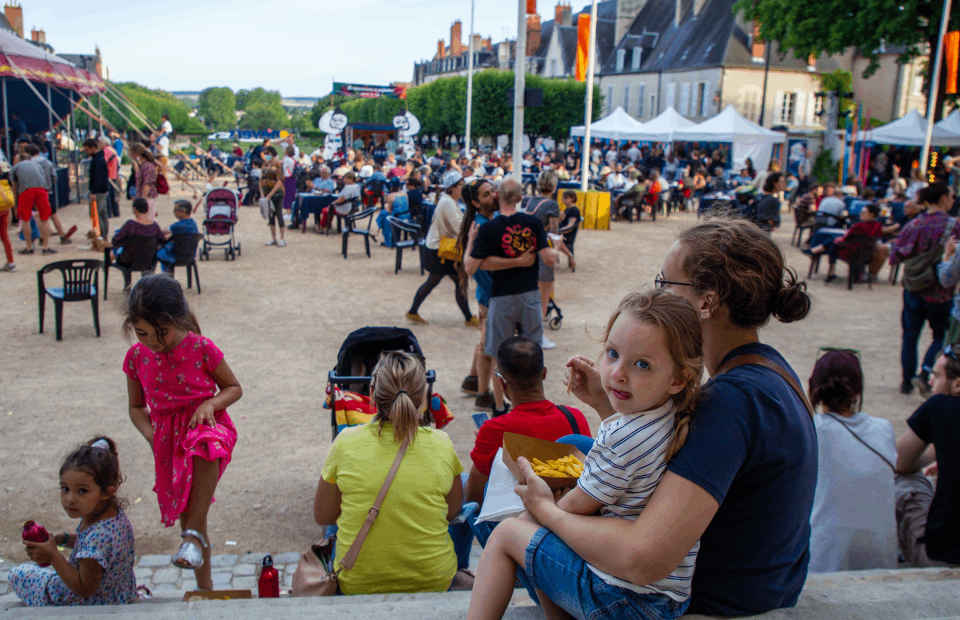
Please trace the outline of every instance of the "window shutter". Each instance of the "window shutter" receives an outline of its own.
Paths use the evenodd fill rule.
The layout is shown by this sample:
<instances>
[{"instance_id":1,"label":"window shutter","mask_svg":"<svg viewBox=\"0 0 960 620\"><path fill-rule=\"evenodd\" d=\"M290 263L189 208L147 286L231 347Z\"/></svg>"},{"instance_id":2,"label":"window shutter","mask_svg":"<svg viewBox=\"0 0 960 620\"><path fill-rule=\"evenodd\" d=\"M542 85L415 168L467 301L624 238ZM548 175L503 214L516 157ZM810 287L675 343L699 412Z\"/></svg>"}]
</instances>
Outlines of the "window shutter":
<instances>
[{"instance_id":1,"label":"window shutter","mask_svg":"<svg viewBox=\"0 0 960 620\"><path fill-rule=\"evenodd\" d=\"M782 112L784 95L784 91L776 91L774 100L773 115L772 114L773 124L782 124Z\"/></svg>"},{"instance_id":2,"label":"window shutter","mask_svg":"<svg viewBox=\"0 0 960 620\"><path fill-rule=\"evenodd\" d=\"M805 116L806 102L807 99L806 94L798 90L796 92L796 98L794 118L793 125L798 126L803 125Z\"/></svg>"},{"instance_id":3,"label":"window shutter","mask_svg":"<svg viewBox=\"0 0 960 620\"><path fill-rule=\"evenodd\" d=\"M639 71L641 63L642 55L642 48L638 46L633 47L632 60L632 71Z\"/></svg>"},{"instance_id":4,"label":"window shutter","mask_svg":"<svg viewBox=\"0 0 960 620\"><path fill-rule=\"evenodd\" d=\"M638 98L637 117L641 119L644 115L644 108L645 86L644 84L638 84Z\"/></svg>"},{"instance_id":5,"label":"window shutter","mask_svg":"<svg viewBox=\"0 0 960 620\"><path fill-rule=\"evenodd\" d=\"M684 116L689 116L690 112L690 83L681 83L680 108L679 113Z\"/></svg>"},{"instance_id":6,"label":"window shutter","mask_svg":"<svg viewBox=\"0 0 960 620\"><path fill-rule=\"evenodd\" d=\"M676 107L675 94L676 96L676 84L671 82L671 83L667 85L666 102L663 104L665 108L672 106Z\"/></svg>"},{"instance_id":7,"label":"window shutter","mask_svg":"<svg viewBox=\"0 0 960 620\"><path fill-rule=\"evenodd\" d=\"M807 96L806 119L806 126L815 126L817 123L817 118L815 115L816 109L816 95L810 92Z\"/></svg>"},{"instance_id":8,"label":"window shutter","mask_svg":"<svg viewBox=\"0 0 960 620\"><path fill-rule=\"evenodd\" d=\"M624 110L629 114L630 110L630 84L624 84L623 87L623 102L622 102Z\"/></svg>"},{"instance_id":9,"label":"window shutter","mask_svg":"<svg viewBox=\"0 0 960 620\"><path fill-rule=\"evenodd\" d=\"M616 71L621 73L624 69L626 51L623 49L618 49L616 56Z\"/></svg>"}]
</instances>

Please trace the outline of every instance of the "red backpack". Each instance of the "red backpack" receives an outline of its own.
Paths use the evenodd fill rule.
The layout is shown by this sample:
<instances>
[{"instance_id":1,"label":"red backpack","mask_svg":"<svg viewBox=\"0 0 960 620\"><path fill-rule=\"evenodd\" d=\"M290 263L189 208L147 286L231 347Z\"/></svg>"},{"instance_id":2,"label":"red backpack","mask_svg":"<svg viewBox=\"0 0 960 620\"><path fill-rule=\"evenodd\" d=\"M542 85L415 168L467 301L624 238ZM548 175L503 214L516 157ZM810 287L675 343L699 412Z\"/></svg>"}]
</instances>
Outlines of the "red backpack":
<instances>
[{"instance_id":1,"label":"red backpack","mask_svg":"<svg viewBox=\"0 0 960 620\"><path fill-rule=\"evenodd\" d=\"M156 186L158 194L164 195L169 193L169 185L167 180L163 172L157 164L157 173Z\"/></svg>"}]
</instances>

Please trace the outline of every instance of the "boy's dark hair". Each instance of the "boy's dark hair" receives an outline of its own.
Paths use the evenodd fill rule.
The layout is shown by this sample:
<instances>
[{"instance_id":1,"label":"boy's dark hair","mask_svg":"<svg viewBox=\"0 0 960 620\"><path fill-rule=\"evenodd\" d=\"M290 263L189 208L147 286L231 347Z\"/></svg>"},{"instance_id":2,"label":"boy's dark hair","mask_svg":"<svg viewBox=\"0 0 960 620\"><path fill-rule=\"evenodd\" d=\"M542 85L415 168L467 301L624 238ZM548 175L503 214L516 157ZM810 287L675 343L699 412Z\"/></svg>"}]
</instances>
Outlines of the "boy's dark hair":
<instances>
[{"instance_id":1,"label":"boy's dark hair","mask_svg":"<svg viewBox=\"0 0 960 620\"><path fill-rule=\"evenodd\" d=\"M24 147L25 152L32 157L38 155L40 151L39 147L33 143L27 143Z\"/></svg>"},{"instance_id":2,"label":"boy's dark hair","mask_svg":"<svg viewBox=\"0 0 960 620\"><path fill-rule=\"evenodd\" d=\"M875 218L879 216L881 212L881 206L875 203L871 203L864 206L864 208L868 210Z\"/></svg>"},{"instance_id":3,"label":"boy's dark hair","mask_svg":"<svg viewBox=\"0 0 960 620\"><path fill-rule=\"evenodd\" d=\"M569 190L564 190L562 194L562 199L571 199L576 200L577 196L576 192L573 190L571 190L567 189Z\"/></svg>"},{"instance_id":4,"label":"boy's dark hair","mask_svg":"<svg viewBox=\"0 0 960 620\"><path fill-rule=\"evenodd\" d=\"M133 330L133 323L141 318L154 328L158 336L164 331L172 327L200 334L200 328L196 318L190 309L180 284L171 276L164 274L152 274L142 278L133 286L128 299L125 319L121 329L128 338Z\"/></svg>"},{"instance_id":5,"label":"boy's dark hair","mask_svg":"<svg viewBox=\"0 0 960 620\"><path fill-rule=\"evenodd\" d=\"M514 336L504 341L497 350L497 361L500 373L517 388L521 390L527 390L534 389L542 383L544 365L542 349L540 345L522 337Z\"/></svg>"},{"instance_id":6,"label":"boy's dark hair","mask_svg":"<svg viewBox=\"0 0 960 620\"><path fill-rule=\"evenodd\" d=\"M272 145L268 145L262 149L262 152L268 153L274 156L278 155L276 150Z\"/></svg>"},{"instance_id":7,"label":"boy's dark hair","mask_svg":"<svg viewBox=\"0 0 960 620\"><path fill-rule=\"evenodd\" d=\"M175 211L179 211L187 213L191 213L193 209L193 205L189 201L184 199L179 199L174 204Z\"/></svg>"},{"instance_id":8,"label":"boy's dark hair","mask_svg":"<svg viewBox=\"0 0 960 620\"><path fill-rule=\"evenodd\" d=\"M97 140L92 138L84 141L83 146L84 148L88 148L99 149L99 144Z\"/></svg>"},{"instance_id":9,"label":"boy's dark hair","mask_svg":"<svg viewBox=\"0 0 960 620\"><path fill-rule=\"evenodd\" d=\"M107 436L97 436L77 448L66 457L62 463L58 474L62 476L66 471L79 471L90 475L102 492L111 487L118 489L124 481L119 465L117 447L115 442ZM93 444L102 440L109 444L109 450L98 447L94 448ZM119 509L123 502L114 494L113 502Z\"/></svg>"},{"instance_id":10,"label":"boy's dark hair","mask_svg":"<svg viewBox=\"0 0 960 620\"><path fill-rule=\"evenodd\" d=\"M149 204L146 198L138 197L133 200L133 208L137 213L144 214L148 213L149 209Z\"/></svg>"},{"instance_id":11,"label":"boy's dark hair","mask_svg":"<svg viewBox=\"0 0 960 620\"><path fill-rule=\"evenodd\" d=\"M264 164L263 160L262 160L258 158L252 161L251 165L254 167L258 168L262 168L263 164Z\"/></svg>"}]
</instances>

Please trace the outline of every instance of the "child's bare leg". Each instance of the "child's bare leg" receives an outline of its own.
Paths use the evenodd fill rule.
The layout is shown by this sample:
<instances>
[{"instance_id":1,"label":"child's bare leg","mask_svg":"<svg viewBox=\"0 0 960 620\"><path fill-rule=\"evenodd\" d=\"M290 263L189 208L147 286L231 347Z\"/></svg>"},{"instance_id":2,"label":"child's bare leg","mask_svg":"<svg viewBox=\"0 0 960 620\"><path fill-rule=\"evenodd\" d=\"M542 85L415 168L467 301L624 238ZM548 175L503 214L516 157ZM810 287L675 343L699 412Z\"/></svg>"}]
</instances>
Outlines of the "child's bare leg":
<instances>
[{"instance_id":1,"label":"child's bare leg","mask_svg":"<svg viewBox=\"0 0 960 620\"><path fill-rule=\"evenodd\" d=\"M541 591L537 588L536 593L546 620L566 620L574 618L562 608L554 603Z\"/></svg>"},{"instance_id":2,"label":"child's bare leg","mask_svg":"<svg viewBox=\"0 0 960 620\"><path fill-rule=\"evenodd\" d=\"M187 510L180 517L182 530L192 529L202 534L209 544L209 537L207 531L207 518L219 477L219 459L211 461L195 456L193 460L193 480L189 497ZM198 539L188 536L185 541L192 542L200 546L204 561L203 567L194 571L198 588L208 590L213 588L211 573L211 550L209 546L203 547Z\"/></svg>"},{"instance_id":3,"label":"child's bare leg","mask_svg":"<svg viewBox=\"0 0 960 620\"><path fill-rule=\"evenodd\" d=\"M488 541L480 561L473 589L468 614L468 620L498 619L502 617L512 597L516 576L516 567L524 565L526 550L540 525L516 519L508 519L499 524Z\"/></svg>"}]
</instances>

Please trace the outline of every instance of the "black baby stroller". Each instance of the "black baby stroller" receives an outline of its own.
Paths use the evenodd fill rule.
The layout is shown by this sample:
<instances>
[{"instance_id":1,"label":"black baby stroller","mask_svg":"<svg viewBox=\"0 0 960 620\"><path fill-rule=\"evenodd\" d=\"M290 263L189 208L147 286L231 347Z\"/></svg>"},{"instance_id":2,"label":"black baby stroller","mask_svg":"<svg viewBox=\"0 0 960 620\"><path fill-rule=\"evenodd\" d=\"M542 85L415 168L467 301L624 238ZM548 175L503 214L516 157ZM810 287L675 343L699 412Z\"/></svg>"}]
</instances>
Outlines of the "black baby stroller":
<instances>
[{"instance_id":1,"label":"black baby stroller","mask_svg":"<svg viewBox=\"0 0 960 620\"><path fill-rule=\"evenodd\" d=\"M408 352L424 360L420 346L414 334L408 329L396 327L365 327L352 332L344 341L338 354L337 366L328 374L327 394L330 402L332 434L334 439L344 424L343 418L338 423L337 408L337 400L334 394L335 389L347 390L368 397L372 372L382 353L388 351L401 351ZM428 394L432 395L436 374L434 370L428 370L426 374ZM425 418L420 422L424 425L432 422L430 407L426 407Z\"/></svg>"},{"instance_id":2,"label":"black baby stroller","mask_svg":"<svg viewBox=\"0 0 960 620\"><path fill-rule=\"evenodd\" d=\"M224 187L209 190L204 198L205 219L203 223L204 229L204 239L200 257L209 261L209 248L214 247L224 247L225 260L234 260L241 252L240 243L235 241L234 229L238 219L239 196L234 190ZM223 241L215 241L212 237L224 237L228 238Z\"/></svg>"},{"instance_id":3,"label":"black baby stroller","mask_svg":"<svg viewBox=\"0 0 960 620\"><path fill-rule=\"evenodd\" d=\"M546 315L543 322L548 325L551 330L559 330L562 325L563 316L560 308L556 303L552 295L549 301Z\"/></svg>"}]
</instances>

